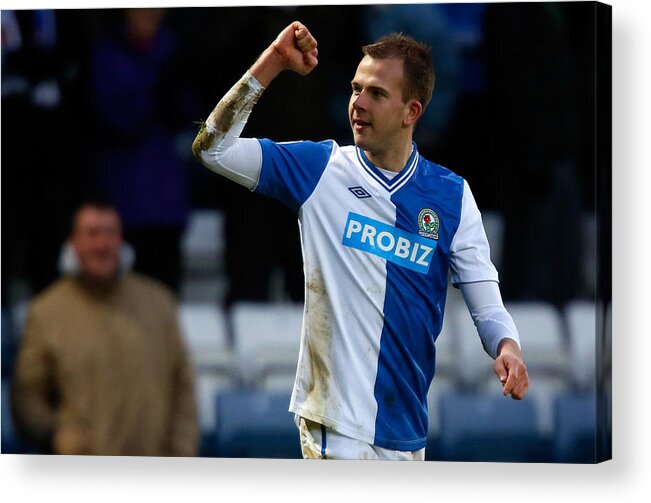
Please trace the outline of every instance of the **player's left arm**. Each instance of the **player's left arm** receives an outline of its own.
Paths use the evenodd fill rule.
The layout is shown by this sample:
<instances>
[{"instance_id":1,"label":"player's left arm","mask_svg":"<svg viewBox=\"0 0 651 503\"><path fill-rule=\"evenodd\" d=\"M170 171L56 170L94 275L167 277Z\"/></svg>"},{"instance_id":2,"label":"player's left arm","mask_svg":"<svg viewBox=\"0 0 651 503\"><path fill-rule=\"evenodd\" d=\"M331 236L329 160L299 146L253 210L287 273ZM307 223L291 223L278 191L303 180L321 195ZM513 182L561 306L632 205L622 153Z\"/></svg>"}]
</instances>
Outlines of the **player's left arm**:
<instances>
[{"instance_id":1,"label":"player's left arm","mask_svg":"<svg viewBox=\"0 0 651 503\"><path fill-rule=\"evenodd\" d=\"M477 329L485 350L495 360L494 369L504 387L503 391L506 396L510 395L515 399L522 399L528 387L528 376L521 353L519 334L511 316L504 307L499 289L498 274L490 258L490 248L483 225L481 215L468 184L464 181L460 222L451 245L450 263L453 284L460 288Z\"/></svg>"},{"instance_id":2,"label":"player's left arm","mask_svg":"<svg viewBox=\"0 0 651 503\"><path fill-rule=\"evenodd\" d=\"M459 284L463 296L486 352L494 359L494 370L504 387L503 392L505 396L511 395L515 399L522 399L527 391L529 382L527 370L522 356L519 335L512 318L504 307L497 282L491 281Z\"/></svg>"}]
</instances>

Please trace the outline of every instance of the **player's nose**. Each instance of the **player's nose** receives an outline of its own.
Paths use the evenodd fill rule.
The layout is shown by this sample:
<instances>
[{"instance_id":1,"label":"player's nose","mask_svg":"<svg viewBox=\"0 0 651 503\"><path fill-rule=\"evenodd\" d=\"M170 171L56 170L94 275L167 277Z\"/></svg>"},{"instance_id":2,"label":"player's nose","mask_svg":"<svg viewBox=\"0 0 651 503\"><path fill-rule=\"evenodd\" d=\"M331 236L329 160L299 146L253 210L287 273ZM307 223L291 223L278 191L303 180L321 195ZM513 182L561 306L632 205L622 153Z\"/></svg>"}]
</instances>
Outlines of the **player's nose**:
<instances>
[{"instance_id":1,"label":"player's nose","mask_svg":"<svg viewBox=\"0 0 651 503\"><path fill-rule=\"evenodd\" d=\"M355 110L363 110L365 107L365 102L366 100L363 91L356 96L353 97L352 101L352 105Z\"/></svg>"}]
</instances>

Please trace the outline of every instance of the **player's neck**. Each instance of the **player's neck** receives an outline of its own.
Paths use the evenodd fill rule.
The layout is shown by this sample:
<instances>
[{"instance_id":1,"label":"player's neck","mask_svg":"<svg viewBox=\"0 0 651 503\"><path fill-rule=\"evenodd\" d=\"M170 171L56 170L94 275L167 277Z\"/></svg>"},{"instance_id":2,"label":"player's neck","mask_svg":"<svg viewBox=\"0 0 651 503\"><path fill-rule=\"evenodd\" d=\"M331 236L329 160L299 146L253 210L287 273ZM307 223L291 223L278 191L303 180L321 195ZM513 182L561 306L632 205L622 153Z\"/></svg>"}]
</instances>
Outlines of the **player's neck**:
<instances>
[{"instance_id":1,"label":"player's neck","mask_svg":"<svg viewBox=\"0 0 651 503\"><path fill-rule=\"evenodd\" d=\"M405 167L413 151L413 145L410 138L408 142L401 145L397 148L389 149L380 153L376 153L364 150L367 157L376 167L381 168L398 173Z\"/></svg>"}]
</instances>

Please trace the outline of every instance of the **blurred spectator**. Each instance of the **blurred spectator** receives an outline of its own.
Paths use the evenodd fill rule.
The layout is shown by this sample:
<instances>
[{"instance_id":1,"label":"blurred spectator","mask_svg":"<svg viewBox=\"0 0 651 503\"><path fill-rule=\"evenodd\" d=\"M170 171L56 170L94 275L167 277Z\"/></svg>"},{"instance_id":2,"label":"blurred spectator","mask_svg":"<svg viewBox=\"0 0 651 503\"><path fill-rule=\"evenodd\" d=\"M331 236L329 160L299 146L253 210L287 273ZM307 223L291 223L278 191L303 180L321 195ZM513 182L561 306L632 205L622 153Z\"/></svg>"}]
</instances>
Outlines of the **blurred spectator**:
<instances>
[{"instance_id":1,"label":"blurred spectator","mask_svg":"<svg viewBox=\"0 0 651 503\"><path fill-rule=\"evenodd\" d=\"M126 9L111 35L102 38L92 47L90 67L90 93L97 126L93 139L94 161L97 188L107 193L123 217L125 237L136 249L136 270L161 280L178 293L179 289L181 260L180 241L189 214L190 200L187 166L180 153L190 147L180 148L178 141L183 128L193 124L193 100L183 81L184 73L179 65L176 34L165 22L166 12L162 9Z\"/></svg>"},{"instance_id":2,"label":"blurred spectator","mask_svg":"<svg viewBox=\"0 0 651 503\"><path fill-rule=\"evenodd\" d=\"M170 291L155 281L128 271L132 255L123 243L119 217L114 208L99 201L83 203L75 215L70 241L61 261L67 274L35 299L30 309L16 367L12 392L12 404L17 428L45 452L60 454L128 455L157 456L168 455L191 456L197 453L198 427L191 369L177 324L175 301Z\"/></svg>"},{"instance_id":3,"label":"blurred spectator","mask_svg":"<svg viewBox=\"0 0 651 503\"><path fill-rule=\"evenodd\" d=\"M36 293L51 283L57 276L56 261L61 244L65 238L65 226L74 208L74 200L81 188L80 163L83 154L71 148L70 141L77 134L76 115L78 100L81 52L86 44L86 27L78 10L3 10L1 14L2 31L2 179L2 301L4 306L13 295L8 286L19 277L26 279L31 292Z\"/></svg>"}]
</instances>

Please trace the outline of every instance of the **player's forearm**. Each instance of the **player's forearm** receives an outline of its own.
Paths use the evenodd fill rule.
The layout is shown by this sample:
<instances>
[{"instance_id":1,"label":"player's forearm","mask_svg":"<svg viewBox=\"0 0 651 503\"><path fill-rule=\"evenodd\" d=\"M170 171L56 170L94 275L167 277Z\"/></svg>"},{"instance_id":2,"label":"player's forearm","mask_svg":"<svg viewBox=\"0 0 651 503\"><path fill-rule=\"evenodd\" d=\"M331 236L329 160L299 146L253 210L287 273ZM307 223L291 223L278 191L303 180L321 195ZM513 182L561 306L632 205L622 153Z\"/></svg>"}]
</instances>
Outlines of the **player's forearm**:
<instances>
[{"instance_id":1,"label":"player's forearm","mask_svg":"<svg viewBox=\"0 0 651 503\"><path fill-rule=\"evenodd\" d=\"M275 42L267 48L252 66L249 71L254 78L264 87L268 87L271 83L284 69L282 56L276 51Z\"/></svg>"},{"instance_id":2,"label":"player's forearm","mask_svg":"<svg viewBox=\"0 0 651 503\"><path fill-rule=\"evenodd\" d=\"M497 282L488 282L468 283L459 285L468 308L476 327L483 346L488 354L493 358L497 357L507 341L511 341L507 347L514 345L519 349L519 334L511 316L504 307Z\"/></svg>"},{"instance_id":3,"label":"player's forearm","mask_svg":"<svg viewBox=\"0 0 651 503\"><path fill-rule=\"evenodd\" d=\"M228 92L219 102L201 127L193 143L192 149L195 156L201 161L201 153L213 147L218 142L224 139L229 132L233 136L238 137L253 107L265 89L248 71Z\"/></svg>"},{"instance_id":4,"label":"player's forearm","mask_svg":"<svg viewBox=\"0 0 651 503\"><path fill-rule=\"evenodd\" d=\"M317 42L304 25L299 22L293 22L282 31L275 40L262 54L250 69L222 99L201 127L193 143L192 149L195 156L208 168L251 189L256 187L261 170L262 160L261 147L256 140L239 138L250 112L267 85L283 70L291 70L302 75L310 73L317 65Z\"/></svg>"},{"instance_id":5,"label":"player's forearm","mask_svg":"<svg viewBox=\"0 0 651 503\"><path fill-rule=\"evenodd\" d=\"M215 172L251 189L256 185L261 166L261 154L259 145L256 140L239 139L240 135L256 102L264 91L264 87L247 71L243 77L238 81L220 101L200 129L193 143L192 149L195 156L208 168Z\"/></svg>"},{"instance_id":6,"label":"player's forearm","mask_svg":"<svg viewBox=\"0 0 651 503\"><path fill-rule=\"evenodd\" d=\"M229 133L235 133L230 136L238 137L253 107L265 89L286 67L283 63L283 57L279 54L274 41L263 53L245 74L229 91L220 101L202 126L193 143L192 150L197 159L202 160L201 154L213 147ZM238 132L237 125L241 125Z\"/></svg>"}]
</instances>

